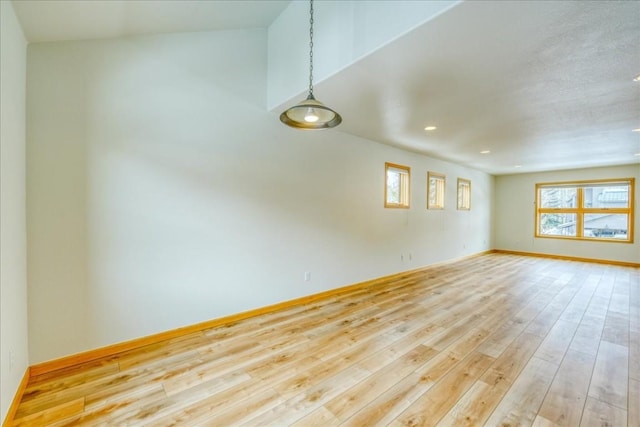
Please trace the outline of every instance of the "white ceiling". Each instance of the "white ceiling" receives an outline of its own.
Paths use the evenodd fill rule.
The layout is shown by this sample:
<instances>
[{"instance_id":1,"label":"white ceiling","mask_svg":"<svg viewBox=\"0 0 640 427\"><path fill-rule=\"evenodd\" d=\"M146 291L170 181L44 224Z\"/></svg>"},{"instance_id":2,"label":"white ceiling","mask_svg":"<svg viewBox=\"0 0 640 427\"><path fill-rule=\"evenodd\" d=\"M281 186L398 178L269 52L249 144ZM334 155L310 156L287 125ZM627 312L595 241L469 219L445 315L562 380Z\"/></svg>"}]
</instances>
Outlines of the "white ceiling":
<instances>
[{"instance_id":1,"label":"white ceiling","mask_svg":"<svg viewBox=\"0 0 640 427\"><path fill-rule=\"evenodd\" d=\"M640 132L631 132L640 126L640 83L632 80L640 74L640 2L466 1L315 86L318 98L341 113L344 121L339 130L384 143L462 164L496 174L640 163ZM195 31L269 26L290 1L13 1L16 12L30 41L83 39L166 32ZM424 127L433 124L439 129L426 133ZM479 154L483 150L490 150L491 154Z\"/></svg>"},{"instance_id":2,"label":"white ceiling","mask_svg":"<svg viewBox=\"0 0 640 427\"><path fill-rule=\"evenodd\" d=\"M640 83L632 80L640 74L640 2L506 1L467 1L453 8L424 25L368 56L322 84L314 92L318 98L341 113L344 121L341 130L367 138L463 164L495 174L628 164L640 161L640 133L631 130L640 127ZM424 127L433 124L439 128L427 133ZM490 154L479 153L490 149Z\"/></svg>"},{"instance_id":3,"label":"white ceiling","mask_svg":"<svg viewBox=\"0 0 640 427\"><path fill-rule=\"evenodd\" d=\"M163 0L13 0L14 9L22 25L27 39L31 42L38 42L108 38L145 34L218 30L265 27L269 26L288 4L289 0Z\"/></svg>"}]
</instances>

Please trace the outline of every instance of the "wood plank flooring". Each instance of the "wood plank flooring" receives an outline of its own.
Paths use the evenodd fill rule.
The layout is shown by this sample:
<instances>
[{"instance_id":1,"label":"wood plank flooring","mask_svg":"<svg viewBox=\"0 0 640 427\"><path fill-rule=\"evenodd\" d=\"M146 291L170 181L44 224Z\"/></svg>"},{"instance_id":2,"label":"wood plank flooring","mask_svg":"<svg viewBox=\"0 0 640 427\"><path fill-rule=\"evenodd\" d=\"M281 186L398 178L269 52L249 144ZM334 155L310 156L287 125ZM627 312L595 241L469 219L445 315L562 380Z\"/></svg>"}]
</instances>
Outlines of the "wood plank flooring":
<instances>
[{"instance_id":1,"label":"wood plank flooring","mask_svg":"<svg viewBox=\"0 0 640 427\"><path fill-rule=\"evenodd\" d=\"M640 426L640 269L636 268L500 254L490 254L420 270L380 285L355 289L349 293L195 333L94 362L30 378L14 421L14 426L209 426L528 426Z\"/></svg>"}]
</instances>

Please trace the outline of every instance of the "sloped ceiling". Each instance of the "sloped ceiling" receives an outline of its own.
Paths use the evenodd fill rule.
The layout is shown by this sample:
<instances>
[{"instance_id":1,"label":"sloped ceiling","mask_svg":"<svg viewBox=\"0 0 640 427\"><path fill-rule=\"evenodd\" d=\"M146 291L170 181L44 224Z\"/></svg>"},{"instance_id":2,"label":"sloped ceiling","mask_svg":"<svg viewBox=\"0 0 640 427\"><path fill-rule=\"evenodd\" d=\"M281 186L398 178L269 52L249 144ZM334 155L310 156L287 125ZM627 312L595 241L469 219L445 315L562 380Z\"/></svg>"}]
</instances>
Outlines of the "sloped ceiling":
<instances>
[{"instance_id":1,"label":"sloped ceiling","mask_svg":"<svg viewBox=\"0 0 640 427\"><path fill-rule=\"evenodd\" d=\"M13 5L27 38L31 42L41 42L108 38L146 34L201 31L265 27L269 26L288 4L290 0L217 0L213 1L201 0L152 0L142 1L120 0L14 0Z\"/></svg>"},{"instance_id":2,"label":"sloped ceiling","mask_svg":"<svg viewBox=\"0 0 640 427\"><path fill-rule=\"evenodd\" d=\"M632 132L640 127L640 82L633 81L640 73L640 1L546 2L466 1L385 46L317 85L315 93L318 98L342 114L344 121L338 130L390 145L451 161L496 174L640 163L640 132ZM30 42L100 38L155 33L266 27L284 10L289 1L14 1L13 5ZM429 133L423 129L431 124L438 127Z\"/></svg>"},{"instance_id":3,"label":"sloped ceiling","mask_svg":"<svg viewBox=\"0 0 640 427\"><path fill-rule=\"evenodd\" d=\"M345 121L340 130L402 148L449 160L495 174L591 167L640 162L640 132L631 131L640 127L640 82L633 81L640 73L640 2L483 2L468 1L457 6L363 59L319 85L315 91L317 97L341 113ZM438 127L429 133L423 129L431 124Z\"/></svg>"}]
</instances>

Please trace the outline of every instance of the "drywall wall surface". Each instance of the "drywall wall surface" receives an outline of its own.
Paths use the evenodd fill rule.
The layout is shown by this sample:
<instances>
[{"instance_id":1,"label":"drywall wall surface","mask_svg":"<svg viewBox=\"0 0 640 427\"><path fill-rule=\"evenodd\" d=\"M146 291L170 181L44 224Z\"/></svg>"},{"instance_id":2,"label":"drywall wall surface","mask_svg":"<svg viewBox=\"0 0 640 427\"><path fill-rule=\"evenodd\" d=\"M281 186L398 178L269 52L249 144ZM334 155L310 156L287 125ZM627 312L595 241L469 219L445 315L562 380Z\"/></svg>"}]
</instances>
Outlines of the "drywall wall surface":
<instances>
[{"instance_id":1,"label":"drywall wall surface","mask_svg":"<svg viewBox=\"0 0 640 427\"><path fill-rule=\"evenodd\" d=\"M490 249L493 176L345 134L338 129L308 133L283 126L276 113L266 111L267 33L266 29L163 35L97 41L30 44L28 60L28 191L31 355L34 363L215 318ZM384 166L387 161L411 166L411 209L384 209ZM446 210L426 210L426 175L429 170L447 174ZM472 179L472 211L457 211L455 190L457 177Z\"/></svg>"},{"instance_id":2,"label":"drywall wall surface","mask_svg":"<svg viewBox=\"0 0 640 427\"><path fill-rule=\"evenodd\" d=\"M633 165L610 167L581 169L549 172L496 176L495 237L495 248L498 249L577 257L599 259L635 263L640 263L640 238L638 227L638 208L640 177L640 167L637 163ZM535 229L535 183L603 179L612 178L636 178L635 198L635 210L634 243L604 242L570 240L534 237Z\"/></svg>"},{"instance_id":3,"label":"drywall wall surface","mask_svg":"<svg viewBox=\"0 0 640 427\"><path fill-rule=\"evenodd\" d=\"M314 3L314 83L320 82L376 50L462 2L449 0L437 1L421 1L389 0L367 1L356 0L352 1L320 1ZM288 101L295 97L294 104L306 97L309 73L309 2L292 1L268 29L268 109L280 109Z\"/></svg>"},{"instance_id":4,"label":"drywall wall surface","mask_svg":"<svg viewBox=\"0 0 640 427\"><path fill-rule=\"evenodd\" d=\"M25 100L27 44L22 30L14 12L11 2L4 1L0 3L0 305L0 398L1 420L5 417L28 365L27 290L27 259L25 161Z\"/></svg>"}]
</instances>

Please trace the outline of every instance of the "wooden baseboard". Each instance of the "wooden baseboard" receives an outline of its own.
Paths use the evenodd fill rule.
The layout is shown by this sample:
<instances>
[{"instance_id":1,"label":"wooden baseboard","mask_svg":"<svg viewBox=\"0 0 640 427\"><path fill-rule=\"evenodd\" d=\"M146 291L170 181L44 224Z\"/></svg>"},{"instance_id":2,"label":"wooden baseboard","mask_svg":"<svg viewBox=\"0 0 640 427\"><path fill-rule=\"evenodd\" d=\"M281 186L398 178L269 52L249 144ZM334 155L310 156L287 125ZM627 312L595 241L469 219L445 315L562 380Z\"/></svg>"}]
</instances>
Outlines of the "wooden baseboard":
<instances>
[{"instance_id":1,"label":"wooden baseboard","mask_svg":"<svg viewBox=\"0 0 640 427\"><path fill-rule=\"evenodd\" d=\"M36 364L30 367L30 376L34 377L40 375L54 371L71 367L76 365L114 356L120 353L197 332L280 310L295 306L308 304L360 288L375 286L389 280L401 278L439 265L456 262L462 259L484 255L490 253L498 253L549 258L565 260L609 264L640 268L640 264L635 263L547 254L493 249L411 270L322 292L231 315L196 324L183 327L91 350Z\"/></svg>"},{"instance_id":2,"label":"wooden baseboard","mask_svg":"<svg viewBox=\"0 0 640 427\"><path fill-rule=\"evenodd\" d=\"M14 418L29 380L31 376L30 373L30 367L27 367L14 397L4 420L1 427L10 427L13 423Z\"/></svg>"},{"instance_id":3,"label":"wooden baseboard","mask_svg":"<svg viewBox=\"0 0 640 427\"><path fill-rule=\"evenodd\" d=\"M445 264L453 263L465 259L493 253L540 257L564 260L608 264L640 268L640 264L636 263L548 254L492 249L463 257L449 260L410 270L322 292L231 315L208 321L155 334L112 345L91 350L49 361L44 362L28 367L5 418L2 427L10 427L30 378L54 371L114 356L120 353L208 329L295 306L308 304L358 289L376 286L384 283L389 280L400 279Z\"/></svg>"},{"instance_id":4,"label":"wooden baseboard","mask_svg":"<svg viewBox=\"0 0 640 427\"><path fill-rule=\"evenodd\" d=\"M179 328L87 351L36 364L30 367L30 373L31 377L89 362L114 356L120 353L197 332L280 310L295 306L308 304L358 289L379 285L389 280L401 278L442 264L456 262L462 259L480 256L491 252L490 250L481 252L408 271L398 273L310 295L243 312L184 327Z\"/></svg>"},{"instance_id":5,"label":"wooden baseboard","mask_svg":"<svg viewBox=\"0 0 640 427\"><path fill-rule=\"evenodd\" d=\"M362 288L373 287L384 283L389 280L407 278L416 273L424 272L434 267L459 261L465 259L492 253L549 258L564 260L609 264L640 268L640 264L636 263L548 254L493 249L433 264L415 269L378 278L294 299L196 324L167 331L100 348L94 349L53 360L40 363L27 368L27 369L1 427L10 427L30 378L57 370L68 368L81 364L115 356L120 353L208 329L295 306L304 305Z\"/></svg>"},{"instance_id":6,"label":"wooden baseboard","mask_svg":"<svg viewBox=\"0 0 640 427\"><path fill-rule=\"evenodd\" d=\"M508 254L526 256L539 257L563 260L585 262L614 265L632 267L636 268L640 268L640 263L625 262L621 261L577 257L561 255L538 253L527 252L507 250L495 249L490 252L495 253Z\"/></svg>"}]
</instances>

